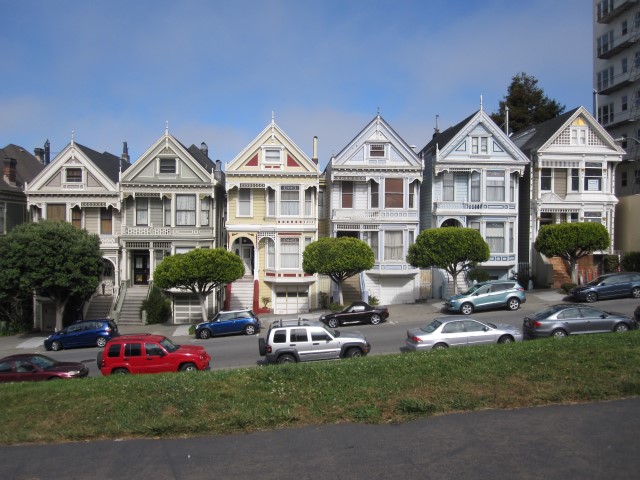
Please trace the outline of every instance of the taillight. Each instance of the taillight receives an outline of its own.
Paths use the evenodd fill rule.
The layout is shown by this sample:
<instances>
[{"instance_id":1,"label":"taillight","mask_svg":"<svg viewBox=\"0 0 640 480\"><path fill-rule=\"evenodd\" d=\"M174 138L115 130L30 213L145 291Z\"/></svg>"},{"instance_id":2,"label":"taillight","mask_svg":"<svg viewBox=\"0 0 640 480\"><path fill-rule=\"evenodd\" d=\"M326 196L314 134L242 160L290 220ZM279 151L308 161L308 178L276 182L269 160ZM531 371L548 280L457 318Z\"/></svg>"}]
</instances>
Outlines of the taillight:
<instances>
[{"instance_id":1,"label":"taillight","mask_svg":"<svg viewBox=\"0 0 640 480\"><path fill-rule=\"evenodd\" d=\"M519 291L524 292L524 288L522 287L516 289Z\"/></svg>"},{"instance_id":2,"label":"taillight","mask_svg":"<svg viewBox=\"0 0 640 480\"><path fill-rule=\"evenodd\" d=\"M108 333L112 331L111 327L106 327L105 331Z\"/></svg>"},{"instance_id":3,"label":"taillight","mask_svg":"<svg viewBox=\"0 0 640 480\"><path fill-rule=\"evenodd\" d=\"M411 342L412 341L416 343L422 343L422 341L419 337L413 336L408 338L410 338Z\"/></svg>"},{"instance_id":4,"label":"taillight","mask_svg":"<svg viewBox=\"0 0 640 480\"><path fill-rule=\"evenodd\" d=\"M266 352L268 353L272 353L272 349L271 345L266 345Z\"/></svg>"}]
</instances>

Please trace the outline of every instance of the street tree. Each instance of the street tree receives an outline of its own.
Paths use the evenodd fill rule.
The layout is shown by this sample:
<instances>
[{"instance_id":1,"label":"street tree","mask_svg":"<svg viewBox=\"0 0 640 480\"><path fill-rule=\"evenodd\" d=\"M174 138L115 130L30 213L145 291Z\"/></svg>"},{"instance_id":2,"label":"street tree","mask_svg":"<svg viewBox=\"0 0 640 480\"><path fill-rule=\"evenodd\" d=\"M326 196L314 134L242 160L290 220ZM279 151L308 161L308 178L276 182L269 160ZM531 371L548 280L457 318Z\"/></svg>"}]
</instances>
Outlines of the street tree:
<instances>
[{"instance_id":1,"label":"street tree","mask_svg":"<svg viewBox=\"0 0 640 480\"><path fill-rule=\"evenodd\" d=\"M459 274L472 268L480 262L488 261L490 254L490 250L488 245L477 230L469 228L454 227L439 228L424 230L418 235L414 244L409 247L407 262L415 267L424 268L435 267L446 270L453 278L454 294L457 293L457 278Z\"/></svg>"},{"instance_id":2,"label":"street tree","mask_svg":"<svg viewBox=\"0 0 640 480\"><path fill-rule=\"evenodd\" d=\"M511 133L516 133L528 127L556 117L564 112L565 106L554 100L548 98L542 88L538 86L538 79L523 72L513 77L506 96L499 103L499 110L490 116L498 125L503 125L506 120L506 106L509 110L509 129Z\"/></svg>"},{"instance_id":3,"label":"street tree","mask_svg":"<svg viewBox=\"0 0 640 480\"><path fill-rule=\"evenodd\" d=\"M373 251L369 245L361 240L351 237L342 237L338 238L324 237L308 245L303 252L303 271L308 274L318 273L329 276L338 286L338 303L343 304L342 284L348 278L370 269L374 266L375 259Z\"/></svg>"},{"instance_id":4,"label":"street tree","mask_svg":"<svg viewBox=\"0 0 640 480\"><path fill-rule=\"evenodd\" d=\"M611 241L609 233L603 224L592 222L582 223L562 223L542 226L534 243L534 248L547 257L560 257L567 261L569 265L568 272L573 282L577 284L577 273L574 269L578 259L594 252L607 249L610 245Z\"/></svg>"},{"instance_id":5,"label":"street tree","mask_svg":"<svg viewBox=\"0 0 640 480\"><path fill-rule=\"evenodd\" d=\"M18 226L0 240L0 292L17 295L35 291L38 295L49 298L55 303L56 317L56 330L63 328L63 317L66 306L71 299L87 297L95 291L100 281L104 268L100 245L99 237L65 222L42 221Z\"/></svg>"},{"instance_id":6,"label":"street tree","mask_svg":"<svg viewBox=\"0 0 640 480\"><path fill-rule=\"evenodd\" d=\"M167 257L156 267L153 277L154 284L163 289L177 288L189 291L197 295L200 302L203 322L208 320L206 301L207 297L218 288L226 285L244 276L244 263L239 256L222 248L209 249L198 248L185 253Z\"/></svg>"}]
</instances>

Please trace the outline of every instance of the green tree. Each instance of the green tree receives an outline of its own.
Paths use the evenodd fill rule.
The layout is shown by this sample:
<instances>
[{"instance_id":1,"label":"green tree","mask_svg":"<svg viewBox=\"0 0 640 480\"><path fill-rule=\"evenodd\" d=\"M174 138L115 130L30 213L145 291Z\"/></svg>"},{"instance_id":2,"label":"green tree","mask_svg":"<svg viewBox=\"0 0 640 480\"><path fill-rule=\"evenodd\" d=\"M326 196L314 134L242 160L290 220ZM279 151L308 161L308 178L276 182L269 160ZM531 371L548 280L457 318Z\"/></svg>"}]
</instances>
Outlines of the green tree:
<instances>
[{"instance_id":1,"label":"green tree","mask_svg":"<svg viewBox=\"0 0 640 480\"><path fill-rule=\"evenodd\" d=\"M611 242L609 232L602 224L593 222L583 223L562 223L542 226L534 243L534 248L547 257L561 257L569 263L569 274L573 282L577 284L577 274L575 267L577 260L596 251L608 249Z\"/></svg>"},{"instance_id":2,"label":"green tree","mask_svg":"<svg viewBox=\"0 0 640 480\"><path fill-rule=\"evenodd\" d=\"M171 303L157 285L154 284L151 289L147 298L143 302L140 308L140 315L144 310L146 313L146 322L149 324L155 324L167 322L170 318L171 314Z\"/></svg>"},{"instance_id":3,"label":"green tree","mask_svg":"<svg viewBox=\"0 0 640 480\"><path fill-rule=\"evenodd\" d=\"M373 267L375 259L373 251L368 244L356 238L350 237L335 238L331 237L324 237L308 245L303 252L303 271L308 274L318 273L329 276L338 286L338 303L343 304L342 284L348 278Z\"/></svg>"},{"instance_id":4,"label":"green tree","mask_svg":"<svg viewBox=\"0 0 640 480\"><path fill-rule=\"evenodd\" d=\"M566 107L555 100L549 99L538 85L538 79L523 72L513 77L506 96L499 103L499 111L491 114L491 118L499 125L503 125L506 120L505 108L509 107L509 131L515 133L525 128L546 121L563 113Z\"/></svg>"},{"instance_id":5,"label":"green tree","mask_svg":"<svg viewBox=\"0 0 640 480\"><path fill-rule=\"evenodd\" d=\"M65 222L42 221L37 223L24 224L17 227L0 240L0 292L12 294L36 291L37 294L49 298L56 303L56 330L63 328L63 315L68 302L73 298L90 296L98 286L103 270L103 262L98 235L90 234Z\"/></svg>"},{"instance_id":6,"label":"green tree","mask_svg":"<svg viewBox=\"0 0 640 480\"><path fill-rule=\"evenodd\" d=\"M407 262L416 267L424 268L435 267L446 270L453 278L455 294L457 289L457 275L475 266L480 262L488 261L490 254L489 247L478 231L470 228L449 227L424 230L418 235L414 244L409 247Z\"/></svg>"},{"instance_id":7,"label":"green tree","mask_svg":"<svg viewBox=\"0 0 640 480\"><path fill-rule=\"evenodd\" d=\"M153 279L155 284L162 289L176 288L190 291L198 296L201 307L203 321L207 320L206 298L215 290L240 278L244 275L244 263L239 256L222 248L209 249L199 248L186 253L167 257L158 265L154 272Z\"/></svg>"}]
</instances>

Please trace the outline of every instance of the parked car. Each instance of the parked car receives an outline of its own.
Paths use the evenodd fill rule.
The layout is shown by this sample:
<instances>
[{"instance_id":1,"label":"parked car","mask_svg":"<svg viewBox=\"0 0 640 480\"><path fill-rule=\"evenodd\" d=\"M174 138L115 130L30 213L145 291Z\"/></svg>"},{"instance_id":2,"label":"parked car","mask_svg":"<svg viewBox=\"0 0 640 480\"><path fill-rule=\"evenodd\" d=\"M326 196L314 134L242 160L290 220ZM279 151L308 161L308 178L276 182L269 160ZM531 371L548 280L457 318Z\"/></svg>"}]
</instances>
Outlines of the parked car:
<instances>
[{"instance_id":1,"label":"parked car","mask_svg":"<svg viewBox=\"0 0 640 480\"><path fill-rule=\"evenodd\" d=\"M603 311L587 305L560 304L545 308L532 315L525 317L523 321L523 331L525 338L550 337L562 338L568 335L611 332L623 332L638 328L638 322L632 317L618 313Z\"/></svg>"},{"instance_id":2,"label":"parked car","mask_svg":"<svg viewBox=\"0 0 640 480\"><path fill-rule=\"evenodd\" d=\"M200 323L196 326L195 333L196 338L206 339L216 335L222 335L242 333L249 335L253 335L259 332L261 327L261 323L258 317L249 308L244 310L222 311L218 312L210 321Z\"/></svg>"},{"instance_id":3,"label":"parked car","mask_svg":"<svg viewBox=\"0 0 640 480\"><path fill-rule=\"evenodd\" d=\"M270 363L286 363L358 357L364 356L370 352L371 346L364 335L355 331L347 333L328 329L322 322L299 319L297 320L280 320L271 324L265 337L259 338L259 353Z\"/></svg>"},{"instance_id":4,"label":"parked car","mask_svg":"<svg viewBox=\"0 0 640 480\"><path fill-rule=\"evenodd\" d=\"M572 288L569 292L569 296L574 300L583 301L590 303L603 299L621 297L629 297L640 298L640 273L630 272L614 273L600 276L586 284Z\"/></svg>"},{"instance_id":5,"label":"parked car","mask_svg":"<svg viewBox=\"0 0 640 480\"><path fill-rule=\"evenodd\" d=\"M413 351L439 349L454 347L480 345L500 343L510 343L516 341L522 341L523 337L521 331L510 325L497 325L479 321L473 318L457 316L458 317L441 317L422 327L408 330L405 344L408 349Z\"/></svg>"},{"instance_id":6,"label":"parked car","mask_svg":"<svg viewBox=\"0 0 640 480\"><path fill-rule=\"evenodd\" d=\"M374 306L362 301L353 302L353 303L341 311L326 314L321 316L319 320L331 328L336 328L345 324L358 323L369 323L375 326L389 317L389 312L387 306Z\"/></svg>"},{"instance_id":7,"label":"parked car","mask_svg":"<svg viewBox=\"0 0 640 480\"><path fill-rule=\"evenodd\" d=\"M44 346L46 350L58 351L64 348L97 346L103 348L110 339L118 335L118 328L116 322L111 319L96 319L90 320L78 321L55 333L46 338L44 342Z\"/></svg>"},{"instance_id":8,"label":"parked car","mask_svg":"<svg viewBox=\"0 0 640 480\"><path fill-rule=\"evenodd\" d=\"M526 302L526 296L523 288L516 280L501 280L499 281L489 281L477 283L463 293L450 296L445 299L445 309L451 311L458 312L468 316L476 310L506 308L510 310L515 310L519 309L520 305Z\"/></svg>"},{"instance_id":9,"label":"parked car","mask_svg":"<svg viewBox=\"0 0 640 480\"><path fill-rule=\"evenodd\" d=\"M44 355L38 354L17 354L0 359L0 382L13 382L79 378L86 377L90 370L83 363L73 362L60 362Z\"/></svg>"},{"instance_id":10,"label":"parked car","mask_svg":"<svg viewBox=\"0 0 640 480\"><path fill-rule=\"evenodd\" d=\"M211 357L202 346L186 345L177 345L165 336L150 334L129 334L119 336L109 341L104 350L98 353L97 361L98 367L103 375L132 373L136 374L149 373L175 372L179 371L186 372L201 370L208 370Z\"/></svg>"}]
</instances>

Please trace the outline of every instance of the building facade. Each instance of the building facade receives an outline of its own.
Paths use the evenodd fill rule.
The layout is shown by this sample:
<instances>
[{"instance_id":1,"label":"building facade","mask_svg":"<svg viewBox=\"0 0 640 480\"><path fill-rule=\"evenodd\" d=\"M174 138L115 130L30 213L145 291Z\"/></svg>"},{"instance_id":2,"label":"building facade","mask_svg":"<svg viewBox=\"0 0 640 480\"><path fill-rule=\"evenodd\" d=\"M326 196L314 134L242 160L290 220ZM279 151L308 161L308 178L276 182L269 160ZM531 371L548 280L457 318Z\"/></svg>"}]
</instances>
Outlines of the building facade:
<instances>
[{"instance_id":1,"label":"building facade","mask_svg":"<svg viewBox=\"0 0 640 480\"><path fill-rule=\"evenodd\" d=\"M520 232L519 255L522 261L529 261L533 267L533 274L540 285L547 286L553 283L553 278L544 268L544 261L532 246L542 225L569 222L597 222L603 224L611 234L613 246L606 252L595 252L598 254L613 253L615 214L617 199L615 193L615 172L625 153L609 134L584 107L579 107L540 124L525 129L512 137L513 142L520 148L530 161L520 192ZM559 282L571 280L565 275L555 275Z\"/></svg>"},{"instance_id":2,"label":"building facade","mask_svg":"<svg viewBox=\"0 0 640 480\"><path fill-rule=\"evenodd\" d=\"M420 271L406 262L408 249L419 233L419 202L422 180L422 163L414 151L392 128L381 116L377 115L336 155L331 158L325 172L326 190L323 219L330 226L325 230L333 237L350 236L365 241L374 250L375 266L361 275L360 284L354 287L362 297L375 296L381 304L400 303L412 303L420 297Z\"/></svg>"},{"instance_id":3,"label":"building facade","mask_svg":"<svg viewBox=\"0 0 640 480\"><path fill-rule=\"evenodd\" d=\"M230 162L225 166L227 201L226 225L227 233L227 248L241 257L245 265L245 276L227 287L227 308L252 308L255 312L268 310L282 314L308 312L319 304L317 275L307 275L302 269L302 256L305 246L318 239L318 211L320 179L314 138L314 158L309 158L284 132L272 119L271 123Z\"/></svg>"},{"instance_id":4,"label":"building facade","mask_svg":"<svg viewBox=\"0 0 640 480\"><path fill-rule=\"evenodd\" d=\"M518 272L518 197L521 180L528 162L524 155L482 109L442 133L437 130L430 142L419 153L424 162L424 186L421 197L421 229L455 226L477 229L490 247L490 258L480 266L494 279L506 279Z\"/></svg>"}]
</instances>

